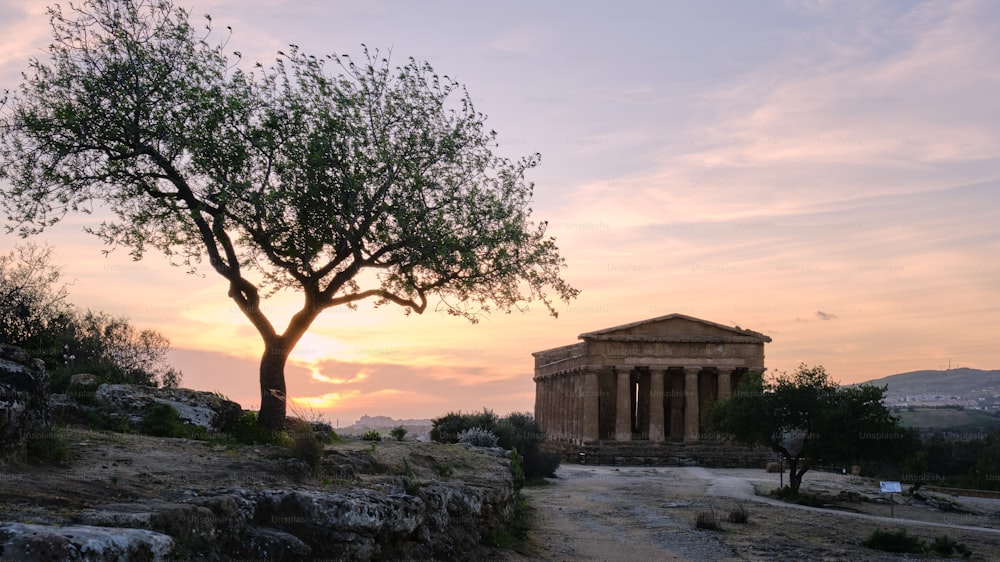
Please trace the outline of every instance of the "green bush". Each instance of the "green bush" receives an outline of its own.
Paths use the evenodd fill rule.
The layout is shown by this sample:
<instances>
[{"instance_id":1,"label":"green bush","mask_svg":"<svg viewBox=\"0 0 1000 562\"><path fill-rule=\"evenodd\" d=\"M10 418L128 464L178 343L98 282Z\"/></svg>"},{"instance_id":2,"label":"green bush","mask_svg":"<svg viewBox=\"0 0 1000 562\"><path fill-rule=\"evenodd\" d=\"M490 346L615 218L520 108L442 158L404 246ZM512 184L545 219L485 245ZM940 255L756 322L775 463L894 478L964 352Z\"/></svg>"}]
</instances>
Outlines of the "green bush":
<instances>
[{"instance_id":1,"label":"green bush","mask_svg":"<svg viewBox=\"0 0 1000 562\"><path fill-rule=\"evenodd\" d=\"M525 483L525 475L523 467L523 461L516 449L511 451L511 458L510 469L512 477L512 481L515 489L521 489Z\"/></svg>"},{"instance_id":2,"label":"green bush","mask_svg":"<svg viewBox=\"0 0 1000 562\"><path fill-rule=\"evenodd\" d=\"M468 444L479 447L486 447L491 448L497 446L497 437L490 431L479 427L475 427L470 429L462 431L459 435L459 442Z\"/></svg>"},{"instance_id":3,"label":"green bush","mask_svg":"<svg viewBox=\"0 0 1000 562\"><path fill-rule=\"evenodd\" d=\"M69 455L69 449L61 428L33 423L27 427L27 435L25 451L25 456L28 461L35 464L64 464Z\"/></svg>"},{"instance_id":4,"label":"green bush","mask_svg":"<svg viewBox=\"0 0 1000 562\"><path fill-rule=\"evenodd\" d=\"M515 412L499 419L492 411L485 409L481 413L467 414L452 412L432 421L431 439L440 442L453 443L458 442L460 432L475 428L480 428L491 432L497 437L497 446L510 450L516 450L520 456L523 464L523 471L527 480L535 480L545 477L553 477L560 464L560 459L558 455L541 451L539 447L544 438L544 434L530 413Z\"/></svg>"},{"instance_id":5,"label":"green bush","mask_svg":"<svg viewBox=\"0 0 1000 562\"><path fill-rule=\"evenodd\" d=\"M945 557L952 557L955 553L965 558L971 557L972 552L963 544L947 536L942 535L936 538L929 546L929 550L937 553Z\"/></svg>"},{"instance_id":6,"label":"green bush","mask_svg":"<svg viewBox=\"0 0 1000 562\"><path fill-rule=\"evenodd\" d=\"M926 549L924 543L920 538L908 535L905 529L899 529L895 531L890 531L879 529L875 529L861 544L868 548L889 552L900 553L923 553Z\"/></svg>"},{"instance_id":7,"label":"green bush","mask_svg":"<svg viewBox=\"0 0 1000 562\"><path fill-rule=\"evenodd\" d=\"M373 429L366 432L362 435L362 439L366 441L373 441L378 442L382 441L382 436L380 432Z\"/></svg>"},{"instance_id":8,"label":"green bush","mask_svg":"<svg viewBox=\"0 0 1000 562\"><path fill-rule=\"evenodd\" d=\"M295 435L292 439L290 450L293 456L306 462L314 473L318 470L323 454L324 449L322 444L313 432L303 432Z\"/></svg>"},{"instance_id":9,"label":"green bush","mask_svg":"<svg viewBox=\"0 0 1000 562\"><path fill-rule=\"evenodd\" d=\"M175 438L188 437L191 433L188 429L185 423L180 420L178 411L172 406L165 403L157 403L149 408L143 415L140 430L146 434L159 437L170 437Z\"/></svg>"},{"instance_id":10,"label":"green bush","mask_svg":"<svg viewBox=\"0 0 1000 562\"><path fill-rule=\"evenodd\" d=\"M404 427L400 425L393 428L390 432L391 436L398 441L403 441L405 437L408 432Z\"/></svg>"},{"instance_id":11,"label":"green bush","mask_svg":"<svg viewBox=\"0 0 1000 562\"><path fill-rule=\"evenodd\" d=\"M445 443L458 443L458 433L472 426L466 426L466 416L460 413L450 412L443 417L432 420L432 427L430 436L433 441Z\"/></svg>"},{"instance_id":12,"label":"green bush","mask_svg":"<svg viewBox=\"0 0 1000 562\"><path fill-rule=\"evenodd\" d=\"M247 410L243 412L236 421L227 430L225 434L237 443L244 445L267 444L277 444L282 445L287 444L287 437L280 432L268 430L257 423L257 412Z\"/></svg>"}]
</instances>

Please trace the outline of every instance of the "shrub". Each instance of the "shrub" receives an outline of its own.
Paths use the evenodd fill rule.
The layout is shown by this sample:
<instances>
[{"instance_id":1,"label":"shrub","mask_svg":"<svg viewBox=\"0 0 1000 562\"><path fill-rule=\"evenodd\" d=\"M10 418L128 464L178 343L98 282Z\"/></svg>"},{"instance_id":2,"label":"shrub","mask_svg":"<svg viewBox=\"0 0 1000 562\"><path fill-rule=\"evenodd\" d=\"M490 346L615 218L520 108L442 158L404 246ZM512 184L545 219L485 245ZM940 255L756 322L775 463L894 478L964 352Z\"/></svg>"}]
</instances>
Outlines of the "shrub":
<instances>
[{"instance_id":1,"label":"shrub","mask_svg":"<svg viewBox=\"0 0 1000 562\"><path fill-rule=\"evenodd\" d=\"M401 425L393 428L390 432L391 436L398 441L403 441L407 433L408 433L407 429Z\"/></svg>"},{"instance_id":2,"label":"shrub","mask_svg":"<svg viewBox=\"0 0 1000 562\"><path fill-rule=\"evenodd\" d=\"M458 443L458 433L464 430L473 427L470 422L469 415L465 415L458 412L450 412L444 416L432 420L432 427L430 436L433 441L445 443Z\"/></svg>"},{"instance_id":3,"label":"shrub","mask_svg":"<svg viewBox=\"0 0 1000 562\"><path fill-rule=\"evenodd\" d=\"M48 424L32 423L27 428L27 437L25 447L25 457L29 462L37 464L63 464L69 456L69 451L64 434L60 428L55 428Z\"/></svg>"},{"instance_id":4,"label":"shrub","mask_svg":"<svg viewBox=\"0 0 1000 562\"><path fill-rule=\"evenodd\" d=\"M184 423L180 420L178 411L171 405L164 403L157 403L148 409L142 417L140 428L143 433L159 437L186 437L189 433Z\"/></svg>"},{"instance_id":5,"label":"shrub","mask_svg":"<svg viewBox=\"0 0 1000 562\"><path fill-rule=\"evenodd\" d=\"M257 422L257 416L256 412L247 410L243 412L237 420L226 430L226 435L238 443L243 445L266 444L286 444L287 440L281 432L272 431L260 426Z\"/></svg>"},{"instance_id":6,"label":"shrub","mask_svg":"<svg viewBox=\"0 0 1000 562\"><path fill-rule=\"evenodd\" d=\"M362 435L362 439L366 441L373 441L378 442L382 441L382 437L380 432L373 429L366 432Z\"/></svg>"},{"instance_id":7,"label":"shrub","mask_svg":"<svg viewBox=\"0 0 1000 562\"><path fill-rule=\"evenodd\" d=\"M879 529L875 529L861 544L868 548L889 552L900 553L922 553L926 550L923 542L920 538L907 535L906 529L899 529L896 531L890 531Z\"/></svg>"},{"instance_id":8,"label":"shrub","mask_svg":"<svg viewBox=\"0 0 1000 562\"><path fill-rule=\"evenodd\" d=\"M483 413L463 414L459 412L450 412L443 417L432 420L432 428L430 435L432 440L445 443L457 443L459 440L458 436L462 431L474 428L480 428L491 432L495 431L498 421L497 416L490 410L484 408Z\"/></svg>"},{"instance_id":9,"label":"shrub","mask_svg":"<svg viewBox=\"0 0 1000 562\"><path fill-rule=\"evenodd\" d=\"M439 475L443 477L450 477L454 472L454 468L453 464L449 461L444 463L436 464L436 469Z\"/></svg>"},{"instance_id":10,"label":"shrub","mask_svg":"<svg viewBox=\"0 0 1000 562\"><path fill-rule=\"evenodd\" d=\"M743 503L739 503L729 512L728 519L729 522L740 524L746 524L749 520L749 513L746 507Z\"/></svg>"},{"instance_id":11,"label":"shrub","mask_svg":"<svg viewBox=\"0 0 1000 562\"><path fill-rule=\"evenodd\" d=\"M553 477L560 464L560 459L558 455L541 451L538 446L544 439L544 435L531 413L516 412L499 419L492 411L485 409L481 413L467 414L452 412L432 421L431 439L438 442L454 443L459 441L459 434L473 428L479 428L493 433L497 439L497 446L510 450L516 450L521 457L524 475L527 480L535 480L545 477Z\"/></svg>"},{"instance_id":12,"label":"shrub","mask_svg":"<svg viewBox=\"0 0 1000 562\"><path fill-rule=\"evenodd\" d=\"M300 431L295 433L292 438L292 442L289 449L293 457L300 459L306 462L315 475L319 467L322 459L324 448L317 436L311 429L304 431Z\"/></svg>"},{"instance_id":13,"label":"shrub","mask_svg":"<svg viewBox=\"0 0 1000 562\"><path fill-rule=\"evenodd\" d=\"M789 486L771 491L770 495L785 502L814 507L823 507L827 503L820 497L815 495L804 493L799 493L793 492Z\"/></svg>"},{"instance_id":14,"label":"shrub","mask_svg":"<svg viewBox=\"0 0 1000 562\"><path fill-rule=\"evenodd\" d=\"M460 443L467 443L479 447L486 447L491 448L497 446L497 436L490 431L479 427L475 427L470 429L462 431L458 437Z\"/></svg>"},{"instance_id":15,"label":"shrub","mask_svg":"<svg viewBox=\"0 0 1000 562\"><path fill-rule=\"evenodd\" d=\"M930 545L928 549L945 557L952 557L955 553L965 558L969 558L972 553L965 545L947 536L938 536Z\"/></svg>"},{"instance_id":16,"label":"shrub","mask_svg":"<svg viewBox=\"0 0 1000 562\"><path fill-rule=\"evenodd\" d=\"M718 519L712 510L706 512L702 512L697 515L695 521L695 527L698 529L710 530L717 531L722 529Z\"/></svg>"},{"instance_id":17,"label":"shrub","mask_svg":"<svg viewBox=\"0 0 1000 562\"><path fill-rule=\"evenodd\" d=\"M512 477L512 481L515 489L521 489L525 483L525 473L523 467L523 461L516 449L511 451L511 458L510 469Z\"/></svg>"}]
</instances>

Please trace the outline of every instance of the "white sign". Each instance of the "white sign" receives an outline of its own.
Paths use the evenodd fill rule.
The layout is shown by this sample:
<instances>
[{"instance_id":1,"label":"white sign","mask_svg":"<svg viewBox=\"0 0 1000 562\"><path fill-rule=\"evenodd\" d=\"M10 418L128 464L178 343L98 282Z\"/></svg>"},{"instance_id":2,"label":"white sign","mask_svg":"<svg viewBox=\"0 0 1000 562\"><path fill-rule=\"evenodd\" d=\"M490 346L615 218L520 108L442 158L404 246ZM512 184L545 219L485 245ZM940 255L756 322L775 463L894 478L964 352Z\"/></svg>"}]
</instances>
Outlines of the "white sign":
<instances>
[{"instance_id":1,"label":"white sign","mask_svg":"<svg viewBox=\"0 0 1000 562\"><path fill-rule=\"evenodd\" d=\"M880 481L880 488L881 492L886 493L901 493L901 487L900 482L894 481Z\"/></svg>"}]
</instances>

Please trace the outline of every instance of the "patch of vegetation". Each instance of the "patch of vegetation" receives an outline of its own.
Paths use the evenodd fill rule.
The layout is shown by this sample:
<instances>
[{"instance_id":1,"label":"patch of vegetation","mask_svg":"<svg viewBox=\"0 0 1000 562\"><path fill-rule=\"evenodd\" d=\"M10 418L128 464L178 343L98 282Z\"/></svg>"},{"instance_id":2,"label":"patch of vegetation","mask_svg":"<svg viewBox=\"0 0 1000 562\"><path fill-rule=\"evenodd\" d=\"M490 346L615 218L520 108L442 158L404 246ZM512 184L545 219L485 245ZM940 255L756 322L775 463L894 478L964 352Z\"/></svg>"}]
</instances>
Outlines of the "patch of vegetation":
<instances>
[{"instance_id":1,"label":"patch of vegetation","mask_svg":"<svg viewBox=\"0 0 1000 562\"><path fill-rule=\"evenodd\" d=\"M415 478L416 474L411 464L407 458L403 458L401 467L394 470L394 473L407 478Z\"/></svg>"},{"instance_id":2,"label":"patch of vegetation","mask_svg":"<svg viewBox=\"0 0 1000 562\"><path fill-rule=\"evenodd\" d=\"M477 427L490 432L497 437L497 446L510 450L516 450L521 457L523 474L528 482L538 481L546 477L553 477L560 463L560 456L541 451L539 447L545 436L530 413L512 413L503 418L498 418L491 410L485 409L481 413L465 414L452 412L432 421L431 439L435 441L447 443L458 442L460 433Z\"/></svg>"},{"instance_id":3,"label":"patch of vegetation","mask_svg":"<svg viewBox=\"0 0 1000 562\"><path fill-rule=\"evenodd\" d=\"M281 445L289 445L289 440L287 434L280 432L269 430L261 426L257 422L257 413L253 411L244 411L232 426L226 431L225 435L237 444L244 445L272 444Z\"/></svg>"},{"instance_id":4,"label":"patch of vegetation","mask_svg":"<svg viewBox=\"0 0 1000 562\"><path fill-rule=\"evenodd\" d=\"M947 558L952 557L957 554L965 558L970 558L972 554L971 550L965 545L947 536L943 535L936 538L929 546L929 550L937 553Z\"/></svg>"},{"instance_id":5,"label":"patch of vegetation","mask_svg":"<svg viewBox=\"0 0 1000 562\"><path fill-rule=\"evenodd\" d=\"M717 531L722 530L720 522L713 509L708 511L701 512L696 516L695 523L695 528L699 529Z\"/></svg>"},{"instance_id":6,"label":"patch of vegetation","mask_svg":"<svg viewBox=\"0 0 1000 562\"><path fill-rule=\"evenodd\" d=\"M49 425L34 424L27 426L27 434L25 455L28 462L35 464L55 464L60 465L65 463L69 455L69 448L62 428Z\"/></svg>"},{"instance_id":7,"label":"patch of vegetation","mask_svg":"<svg viewBox=\"0 0 1000 562\"><path fill-rule=\"evenodd\" d=\"M403 441L405 437L408 432L406 428L400 425L393 428L390 432L390 436L394 438L395 440L399 441Z\"/></svg>"},{"instance_id":8,"label":"patch of vegetation","mask_svg":"<svg viewBox=\"0 0 1000 562\"><path fill-rule=\"evenodd\" d=\"M918 537L908 535L905 529L899 529L895 531L891 531L879 529L875 529L861 544L867 548L889 552L900 553L914 553L919 554L925 552L926 548L923 541Z\"/></svg>"},{"instance_id":9,"label":"patch of vegetation","mask_svg":"<svg viewBox=\"0 0 1000 562\"><path fill-rule=\"evenodd\" d=\"M486 429L478 427L474 427L463 431L459 435L459 442L468 444L479 447L493 448L497 446L497 436L492 432Z\"/></svg>"},{"instance_id":10,"label":"patch of vegetation","mask_svg":"<svg viewBox=\"0 0 1000 562\"><path fill-rule=\"evenodd\" d=\"M523 461L519 453L515 449L511 451L511 456L510 469L512 477L512 481L515 489L521 489L524 485L526 480L523 465Z\"/></svg>"},{"instance_id":11,"label":"patch of vegetation","mask_svg":"<svg viewBox=\"0 0 1000 562\"><path fill-rule=\"evenodd\" d=\"M293 457L300 459L306 462L314 474L318 471L323 454L324 449L323 445L317 437L315 433L311 430L294 433L292 440L289 450Z\"/></svg>"},{"instance_id":12,"label":"patch of vegetation","mask_svg":"<svg viewBox=\"0 0 1000 562\"><path fill-rule=\"evenodd\" d=\"M362 440L369 441L380 442L382 441L382 437L381 433L377 430L373 429L366 432L362 435Z\"/></svg>"},{"instance_id":13,"label":"patch of vegetation","mask_svg":"<svg viewBox=\"0 0 1000 562\"><path fill-rule=\"evenodd\" d=\"M404 489L407 494L413 496L418 496L421 489L421 485L415 478L411 477L404 478Z\"/></svg>"},{"instance_id":14,"label":"patch of vegetation","mask_svg":"<svg viewBox=\"0 0 1000 562\"><path fill-rule=\"evenodd\" d=\"M535 522L535 510L524 498L519 495L514 507L514 513L511 523L503 529L488 533L484 539L487 544L513 550L521 554L530 554L527 550L528 535Z\"/></svg>"},{"instance_id":15,"label":"patch of vegetation","mask_svg":"<svg viewBox=\"0 0 1000 562\"><path fill-rule=\"evenodd\" d=\"M442 463L438 463L436 466L436 470L438 474L442 477L449 477L453 475L454 471L454 465L449 461Z\"/></svg>"},{"instance_id":16,"label":"patch of vegetation","mask_svg":"<svg viewBox=\"0 0 1000 562\"><path fill-rule=\"evenodd\" d=\"M745 524L749 522L749 512L746 508L746 505L742 502L738 502L734 508L729 513L727 520L732 523L741 524Z\"/></svg>"},{"instance_id":17,"label":"patch of vegetation","mask_svg":"<svg viewBox=\"0 0 1000 562\"><path fill-rule=\"evenodd\" d=\"M816 495L798 492L794 492L788 485L784 487L773 491L768 495L789 503L813 507L823 507L828 503L821 497Z\"/></svg>"},{"instance_id":18,"label":"patch of vegetation","mask_svg":"<svg viewBox=\"0 0 1000 562\"><path fill-rule=\"evenodd\" d=\"M159 437L203 439L207 438L207 431L202 427L186 423L182 421L176 408L166 403L157 403L149 408L143 415L140 430L146 434Z\"/></svg>"}]
</instances>

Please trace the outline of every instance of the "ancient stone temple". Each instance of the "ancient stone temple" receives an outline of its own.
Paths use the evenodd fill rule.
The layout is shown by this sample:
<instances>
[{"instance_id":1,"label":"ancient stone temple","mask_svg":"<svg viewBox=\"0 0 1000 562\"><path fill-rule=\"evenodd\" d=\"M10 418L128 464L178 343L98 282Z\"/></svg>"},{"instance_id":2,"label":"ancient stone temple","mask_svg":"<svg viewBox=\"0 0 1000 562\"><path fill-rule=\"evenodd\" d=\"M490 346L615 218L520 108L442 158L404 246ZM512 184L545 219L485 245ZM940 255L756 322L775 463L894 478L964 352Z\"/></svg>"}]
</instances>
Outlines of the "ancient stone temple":
<instances>
[{"instance_id":1,"label":"ancient stone temple","mask_svg":"<svg viewBox=\"0 0 1000 562\"><path fill-rule=\"evenodd\" d=\"M701 441L704 430L701 424L701 414L713 401L729 396L747 371L764 369L764 344L772 340L766 335L738 327L731 327L679 314L672 314L578 335L582 342L534 353L536 392L535 417L551 442L575 446L642 441L653 445L673 442L691 444Z\"/></svg>"}]
</instances>

